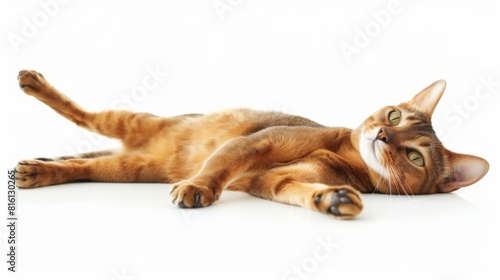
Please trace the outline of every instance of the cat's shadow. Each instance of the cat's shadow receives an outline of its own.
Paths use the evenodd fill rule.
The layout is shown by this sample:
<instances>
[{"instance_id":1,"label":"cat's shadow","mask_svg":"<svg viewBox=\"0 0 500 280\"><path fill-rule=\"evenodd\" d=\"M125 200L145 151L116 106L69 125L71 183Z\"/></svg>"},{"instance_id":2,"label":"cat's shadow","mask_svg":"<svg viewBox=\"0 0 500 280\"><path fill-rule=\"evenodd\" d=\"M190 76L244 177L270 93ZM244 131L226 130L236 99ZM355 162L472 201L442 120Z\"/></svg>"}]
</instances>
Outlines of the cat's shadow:
<instances>
[{"instance_id":1,"label":"cat's shadow","mask_svg":"<svg viewBox=\"0 0 500 280\"><path fill-rule=\"evenodd\" d=\"M359 219L380 219L389 220L424 219L426 220L438 218L449 217L460 215L472 215L478 211L477 207L456 193L442 193L444 194L421 195L412 195L414 196L402 195L372 194L364 194L363 196L365 211L360 215Z\"/></svg>"},{"instance_id":2,"label":"cat's shadow","mask_svg":"<svg viewBox=\"0 0 500 280\"><path fill-rule=\"evenodd\" d=\"M403 195L371 194L363 194L362 197L364 204L364 208L361 214L353 220L349 221L354 223L372 221L398 221L439 220L449 217L456 217L460 215L475 215L479 211L477 207L459 195L454 193L442 193L444 194L420 195L415 195L411 196ZM281 205L276 205L273 210L276 215L287 220L292 220L296 222L302 222L315 223L312 218L315 217L322 219L332 219L307 210L302 211L298 210L294 207L289 207Z\"/></svg>"}]
</instances>

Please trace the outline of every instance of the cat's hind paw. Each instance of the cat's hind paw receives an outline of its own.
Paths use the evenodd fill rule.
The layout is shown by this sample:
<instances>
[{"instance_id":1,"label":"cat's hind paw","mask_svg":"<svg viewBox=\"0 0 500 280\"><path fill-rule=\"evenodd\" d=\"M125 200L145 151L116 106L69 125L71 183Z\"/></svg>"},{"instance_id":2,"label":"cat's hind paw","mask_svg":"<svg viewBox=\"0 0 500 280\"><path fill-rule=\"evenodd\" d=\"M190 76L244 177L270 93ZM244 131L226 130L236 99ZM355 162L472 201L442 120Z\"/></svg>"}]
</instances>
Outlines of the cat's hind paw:
<instances>
[{"instance_id":1,"label":"cat's hind paw","mask_svg":"<svg viewBox=\"0 0 500 280\"><path fill-rule=\"evenodd\" d=\"M60 176L64 173L54 164L52 164L36 160L24 160L19 162L15 169L16 175L16 185L20 188L33 188L45 186L60 183L63 181L58 180L64 177Z\"/></svg>"},{"instance_id":2,"label":"cat's hind paw","mask_svg":"<svg viewBox=\"0 0 500 280\"><path fill-rule=\"evenodd\" d=\"M43 76L43 75L35 71L29 70L21 70L18 75L19 86L26 94L31 95L35 95L43 93L44 89L49 85Z\"/></svg>"},{"instance_id":3,"label":"cat's hind paw","mask_svg":"<svg viewBox=\"0 0 500 280\"><path fill-rule=\"evenodd\" d=\"M193 183L189 181L183 181L173 185L172 190L170 194L173 203L177 205L181 208L196 208L208 206L214 203L219 198L219 194L215 194L213 190L205 186L198 185Z\"/></svg>"},{"instance_id":4,"label":"cat's hind paw","mask_svg":"<svg viewBox=\"0 0 500 280\"><path fill-rule=\"evenodd\" d=\"M347 186L341 186L331 187L318 191L314 197L314 204L317 210L339 219L351 219L357 216L362 211L363 207L361 199L361 195L358 191L351 187L346 185Z\"/></svg>"}]
</instances>

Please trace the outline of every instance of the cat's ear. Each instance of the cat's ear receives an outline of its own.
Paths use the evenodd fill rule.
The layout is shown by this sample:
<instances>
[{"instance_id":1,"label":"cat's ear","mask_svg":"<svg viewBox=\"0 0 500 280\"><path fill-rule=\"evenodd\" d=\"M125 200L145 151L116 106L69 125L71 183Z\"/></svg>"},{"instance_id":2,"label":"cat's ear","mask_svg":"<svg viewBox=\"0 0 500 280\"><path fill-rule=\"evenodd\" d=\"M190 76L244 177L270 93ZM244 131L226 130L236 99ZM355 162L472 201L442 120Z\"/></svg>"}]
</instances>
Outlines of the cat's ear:
<instances>
[{"instance_id":1,"label":"cat's ear","mask_svg":"<svg viewBox=\"0 0 500 280\"><path fill-rule=\"evenodd\" d=\"M427 115L430 119L446 87L446 82L443 80L438 80L427 87L415 96L408 103L417 110L422 112Z\"/></svg>"},{"instance_id":2,"label":"cat's ear","mask_svg":"<svg viewBox=\"0 0 500 280\"><path fill-rule=\"evenodd\" d=\"M448 157L448 161L450 173L443 183L439 186L440 192L451 192L463 187L465 187L474 184L484 176L485 176L489 169L489 163L484 159L476 156L454 153L450 151L446 150Z\"/></svg>"}]
</instances>

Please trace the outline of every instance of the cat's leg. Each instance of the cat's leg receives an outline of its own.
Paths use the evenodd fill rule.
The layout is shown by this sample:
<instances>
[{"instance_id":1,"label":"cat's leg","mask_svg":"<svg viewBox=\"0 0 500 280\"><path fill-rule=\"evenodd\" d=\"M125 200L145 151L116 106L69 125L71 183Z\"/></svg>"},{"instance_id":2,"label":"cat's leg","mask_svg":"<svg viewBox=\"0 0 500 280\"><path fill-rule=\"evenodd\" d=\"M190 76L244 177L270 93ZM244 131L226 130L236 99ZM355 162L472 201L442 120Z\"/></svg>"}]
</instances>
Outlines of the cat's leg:
<instances>
[{"instance_id":1,"label":"cat's leg","mask_svg":"<svg viewBox=\"0 0 500 280\"><path fill-rule=\"evenodd\" d=\"M42 74L35 71L30 71L24 70L19 72L18 78L20 87L25 93L38 99L69 120L82 127L109 137L121 139L127 147L136 147L146 142L151 138L151 133L155 133L177 121L175 118L163 118L145 113L136 113L125 111L105 111L96 113L86 111L46 81Z\"/></svg>"},{"instance_id":2,"label":"cat's leg","mask_svg":"<svg viewBox=\"0 0 500 280\"><path fill-rule=\"evenodd\" d=\"M16 168L16 185L22 188L32 188L65 183L83 180L87 180L99 182L126 182L130 183L143 182L150 182L148 183L161 182L168 183L170 181L163 167L165 159L159 156L134 153L128 153L126 154L119 154L94 158L85 158L54 161L26 160L19 162Z\"/></svg>"},{"instance_id":3,"label":"cat's leg","mask_svg":"<svg viewBox=\"0 0 500 280\"><path fill-rule=\"evenodd\" d=\"M351 219L355 217L362 211L363 207L360 192L348 185L332 186L324 184L324 175L321 171L321 167L318 168L317 163L305 161L287 166L274 168L262 174L237 181L228 188L230 189L244 191L252 195L266 199L286 204L298 206L308 209L324 213L339 219Z\"/></svg>"}]
</instances>

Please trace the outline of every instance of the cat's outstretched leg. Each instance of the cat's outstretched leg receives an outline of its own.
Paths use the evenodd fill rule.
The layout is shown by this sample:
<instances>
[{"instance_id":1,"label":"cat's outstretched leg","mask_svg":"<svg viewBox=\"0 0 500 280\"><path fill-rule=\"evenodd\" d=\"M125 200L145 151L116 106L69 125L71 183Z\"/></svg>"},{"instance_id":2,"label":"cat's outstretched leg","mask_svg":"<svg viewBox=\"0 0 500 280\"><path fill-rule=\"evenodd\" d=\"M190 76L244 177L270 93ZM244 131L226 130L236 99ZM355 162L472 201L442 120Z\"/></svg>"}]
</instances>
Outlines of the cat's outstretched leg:
<instances>
[{"instance_id":1,"label":"cat's outstretched leg","mask_svg":"<svg viewBox=\"0 0 500 280\"><path fill-rule=\"evenodd\" d=\"M262 188L256 186L248 190L250 194L270 200L297 206L316 211L332 216L338 219L351 219L357 216L363 208L360 192L348 185L336 186L330 186L320 183L312 183L297 181L296 173L282 173L283 169L276 173L270 172L265 175L263 181L268 183Z\"/></svg>"},{"instance_id":2,"label":"cat's outstretched leg","mask_svg":"<svg viewBox=\"0 0 500 280\"><path fill-rule=\"evenodd\" d=\"M305 183L291 180L280 187L280 192L276 193L253 193L253 195L274 201L280 202L286 204L298 206L323 213L339 219L351 219L355 217L362 211L363 207L360 193L349 185L335 186L329 186L318 183Z\"/></svg>"},{"instance_id":3,"label":"cat's outstretched leg","mask_svg":"<svg viewBox=\"0 0 500 280\"><path fill-rule=\"evenodd\" d=\"M18 75L19 86L25 93L34 97L51 107L54 110L66 118L78 125L86 127L87 125L87 120L91 115L70 99L56 89L46 81L43 75L35 71L21 70Z\"/></svg>"},{"instance_id":4,"label":"cat's outstretched leg","mask_svg":"<svg viewBox=\"0 0 500 280\"><path fill-rule=\"evenodd\" d=\"M105 111L96 113L86 111L46 81L42 74L35 71L24 70L19 72L18 78L20 87L25 93L38 99L69 120L82 127L109 137L121 139L126 147L136 147L145 143L151 137L150 133L155 133L175 122L176 119L161 118L147 113L136 113L125 111Z\"/></svg>"},{"instance_id":5,"label":"cat's outstretched leg","mask_svg":"<svg viewBox=\"0 0 500 280\"><path fill-rule=\"evenodd\" d=\"M287 204L298 206L330 215L338 219L351 219L357 216L363 210L363 205L360 192L348 185L331 186L321 183L321 175L316 173L316 168L313 163L301 162L302 163L272 169L250 180L250 184L242 182L244 187L237 188L238 181L235 184L235 190L241 190L258 197Z\"/></svg>"},{"instance_id":6,"label":"cat's outstretched leg","mask_svg":"<svg viewBox=\"0 0 500 280\"><path fill-rule=\"evenodd\" d=\"M88 158L72 159L53 161L31 160L24 160L19 163L16 168L16 185L22 188L32 188L77 181L82 180L87 180L99 182L126 182L130 183L145 182L170 182L163 168L165 158L158 156L129 153L127 154L119 154L94 158Z\"/></svg>"}]
</instances>

